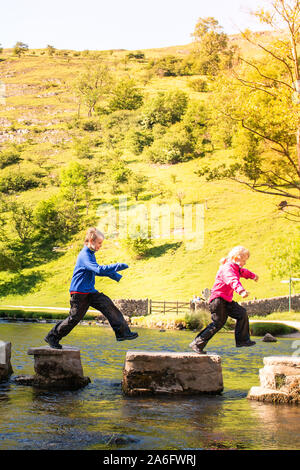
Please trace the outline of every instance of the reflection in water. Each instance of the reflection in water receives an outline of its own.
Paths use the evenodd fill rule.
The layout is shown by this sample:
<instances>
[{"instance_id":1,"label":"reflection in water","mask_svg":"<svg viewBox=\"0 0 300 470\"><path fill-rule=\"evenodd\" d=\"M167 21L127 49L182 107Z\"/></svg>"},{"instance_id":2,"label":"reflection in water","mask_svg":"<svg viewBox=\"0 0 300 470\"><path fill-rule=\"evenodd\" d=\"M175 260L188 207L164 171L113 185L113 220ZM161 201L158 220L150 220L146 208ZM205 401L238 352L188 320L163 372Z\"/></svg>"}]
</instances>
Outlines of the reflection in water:
<instances>
[{"instance_id":1,"label":"reflection in water","mask_svg":"<svg viewBox=\"0 0 300 470\"><path fill-rule=\"evenodd\" d=\"M263 366L263 357L273 355L289 355L293 352L291 348L292 338L282 338L276 343L265 343L258 339L256 347L236 349L232 333L220 333L213 338L207 350L221 355L224 381L224 392L217 396L170 397L145 397L131 398L123 396L120 385L125 356L128 349L149 350L189 351L188 344L194 336L193 332L177 331L139 330L140 337L133 342L116 343L111 328L88 326L78 326L61 344L80 347L85 375L90 377L92 381L85 389L69 392L44 391L14 384L13 380L0 384L0 449L199 449L297 449L299 445L300 421L300 407L295 406L266 404L247 400L246 396L251 386L259 384L258 370ZM16 375L33 373L33 357L26 354L29 347L43 345L43 338L49 329L49 325L33 323L2 323L0 325L0 339L12 342L12 365Z\"/></svg>"}]
</instances>

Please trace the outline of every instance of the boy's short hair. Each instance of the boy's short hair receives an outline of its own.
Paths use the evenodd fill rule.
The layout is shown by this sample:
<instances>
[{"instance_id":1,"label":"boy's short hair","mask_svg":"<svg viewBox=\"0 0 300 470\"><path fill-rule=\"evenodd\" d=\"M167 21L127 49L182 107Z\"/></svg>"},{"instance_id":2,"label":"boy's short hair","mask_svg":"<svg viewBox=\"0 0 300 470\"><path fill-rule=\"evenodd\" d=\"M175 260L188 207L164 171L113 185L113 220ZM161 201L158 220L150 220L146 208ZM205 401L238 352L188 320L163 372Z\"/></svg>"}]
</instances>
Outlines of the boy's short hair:
<instances>
[{"instance_id":1,"label":"boy's short hair","mask_svg":"<svg viewBox=\"0 0 300 470\"><path fill-rule=\"evenodd\" d=\"M103 233L94 227L91 227L87 229L87 230L84 242L86 244L90 241L94 242L96 239L101 238L104 240L104 238L105 238Z\"/></svg>"}]
</instances>

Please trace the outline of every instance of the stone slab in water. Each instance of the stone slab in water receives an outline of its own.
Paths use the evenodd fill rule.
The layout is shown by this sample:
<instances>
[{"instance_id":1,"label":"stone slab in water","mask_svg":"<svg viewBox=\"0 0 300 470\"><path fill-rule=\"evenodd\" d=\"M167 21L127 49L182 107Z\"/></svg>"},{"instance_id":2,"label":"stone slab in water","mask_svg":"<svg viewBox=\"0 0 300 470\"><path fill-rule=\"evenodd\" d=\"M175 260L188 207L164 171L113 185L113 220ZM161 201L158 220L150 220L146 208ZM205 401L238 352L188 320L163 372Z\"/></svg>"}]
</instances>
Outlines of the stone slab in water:
<instances>
[{"instance_id":1,"label":"stone slab in water","mask_svg":"<svg viewBox=\"0 0 300 470\"><path fill-rule=\"evenodd\" d=\"M264 401L278 403L300 403L300 357L294 356L272 356L263 358L264 366L260 371L259 369L260 387L252 387L248 394L247 398L254 400Z\"/></svg>"},{"instance_id":2,"label":"stone slab in water","mask_svg":"<svg viewBox=\"0 0 300 470\"><path fill-rule=\"evenodd\" d=\"M9 342L2 342L1 340L0 347L0 382L3 381L7 380L13 372L13 370L11 364L11 343Z\"/></svg>"},{"instance_id":3,"label":"stone slab in water","mask_svg":"<svg viewBox=\"0 0 300 470\"><path fill-rule=\"evenodd\" d=\"M123 372L122 388L124 393L130 396L148 394L168 394L172 395L179 394L218 394L222 392L223 388L223 382L221 362L220 356L211 354L200 354L189 352L162 352L140 351L127 351Z\"/></svg>"},{"instance_id":4,"label":"stone slab in water","mask_svg":"<svg viewBox=\"0 0 300 470\"><path fill-rule=\"evenodd\" d=\"M259 401L276 403L287 402L288 400L288 394L279 390L276 390L258 386L253 386L250 390L248 394L247 398L251 400L255 400Z\"/></svg>"},{"instance_id":5,"label":"stone slab in water","mask_svg":"<svg viewBox=\"0 0 300 470\"><path fill-rule=\"evenodd\" d=\"M34 364L35 376L20 376L15 379L16 383L27 385L32 385L41 388L52 388L70 390L74 390L82 387L88 384L90 381L89 377L84 377L80 354L80 350L77 348L64 346L62 349L55 349L48 346L44 346L42 347L30 348L27 353L34 356Z\"/></svg>"}]
</instances>

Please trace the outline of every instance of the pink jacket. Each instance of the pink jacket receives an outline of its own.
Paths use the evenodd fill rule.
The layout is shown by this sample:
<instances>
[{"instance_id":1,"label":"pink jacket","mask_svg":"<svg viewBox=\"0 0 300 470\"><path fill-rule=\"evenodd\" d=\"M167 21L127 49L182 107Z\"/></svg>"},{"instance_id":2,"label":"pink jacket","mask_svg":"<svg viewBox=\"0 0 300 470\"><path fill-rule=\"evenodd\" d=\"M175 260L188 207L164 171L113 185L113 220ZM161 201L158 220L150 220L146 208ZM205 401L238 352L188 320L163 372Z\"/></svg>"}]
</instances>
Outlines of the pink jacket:
<instances>
[{"instance_id":1,"label":"pink jacket","mask_svg":"<svg viewBox=\"0 0 300 470\"><path fill-rule=\"evenodd\" d=\"M240 294L245 290L240 282L240 277L247 279L253 279L257 276L250 271L246 269L242 268L236 263L232 261L228 261L221 265L216 276L216 279L211 291L209 302L218 297L221 297L226 300L230 302L232 301L234 291Z\"/></svg>"}]
</instances>

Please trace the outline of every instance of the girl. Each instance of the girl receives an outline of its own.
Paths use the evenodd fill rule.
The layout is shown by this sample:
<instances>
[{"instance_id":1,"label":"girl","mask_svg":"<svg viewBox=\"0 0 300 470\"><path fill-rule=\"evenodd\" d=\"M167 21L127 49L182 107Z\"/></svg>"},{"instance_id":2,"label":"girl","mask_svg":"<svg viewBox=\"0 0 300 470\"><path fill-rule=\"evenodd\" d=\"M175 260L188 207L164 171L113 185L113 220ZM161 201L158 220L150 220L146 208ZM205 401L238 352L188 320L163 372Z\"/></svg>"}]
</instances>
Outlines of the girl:
<instances>
[{"instance_id":1,"label":"girl","mask_svg":"<svg viewBox=\"0 0 300 470\"><path fill-rule=\"evenodd\" d=\"M203 350L207 343L217 331L221 329L229 316L236 319L235 334L236 347L251 346L257 343L250 340L249 325L249 321L246 309L236 302L232 300L234 291L235 291L244 298L249 295L240 282L240 277L253 280L258 281L258 276L247 269L243 268L250 255L249 250L241 246L236 246L230 252L227 257L221 260L221 265L216 276L209 300L209 309L211 313L212 322L196 336L194 340L189 346L196 352L201 354L205 353Z\"/></svg>"}]
</instances>

